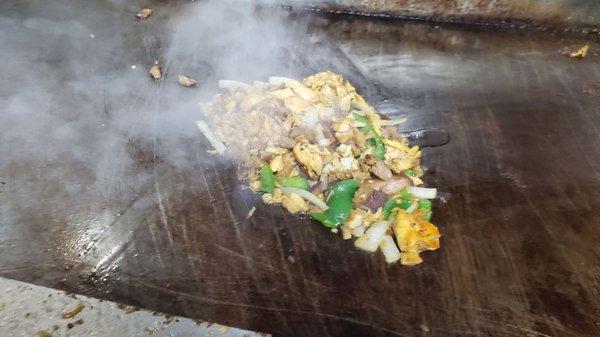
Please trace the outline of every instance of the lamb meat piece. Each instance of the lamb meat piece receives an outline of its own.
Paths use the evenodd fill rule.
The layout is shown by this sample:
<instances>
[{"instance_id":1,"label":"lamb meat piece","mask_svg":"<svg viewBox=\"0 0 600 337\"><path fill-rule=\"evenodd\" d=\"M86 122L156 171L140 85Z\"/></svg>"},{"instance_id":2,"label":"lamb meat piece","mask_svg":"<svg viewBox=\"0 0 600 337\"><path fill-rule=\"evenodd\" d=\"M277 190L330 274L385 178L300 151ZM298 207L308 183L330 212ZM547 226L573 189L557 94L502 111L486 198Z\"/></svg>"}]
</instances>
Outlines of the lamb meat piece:
<instances>
[{"instance_id":1,"label":"lamb meat piece","mask_svg":"<svg viewBox=\"0 0 600 337\"><path fill-rule=\"evenodd\" d=\"M373 212L377 212L377 209L382 208L387 201L388 199L388 195L381 191L375 189L370 192L362 204L362 207L367 208Z\"/></svg>"},{"instance_id":2,"label":"lamb meat piece","mask_svg":"<svg viewBox=\"0 0 600 337\"><path fill-rule=\"evenodd\" d=\"M393 175L389 167L381 160L372 155L365 155L365 163L369 166L369 171L375 175L379 178L385 181L392 179Z\"/></svg>"}]
</instances>

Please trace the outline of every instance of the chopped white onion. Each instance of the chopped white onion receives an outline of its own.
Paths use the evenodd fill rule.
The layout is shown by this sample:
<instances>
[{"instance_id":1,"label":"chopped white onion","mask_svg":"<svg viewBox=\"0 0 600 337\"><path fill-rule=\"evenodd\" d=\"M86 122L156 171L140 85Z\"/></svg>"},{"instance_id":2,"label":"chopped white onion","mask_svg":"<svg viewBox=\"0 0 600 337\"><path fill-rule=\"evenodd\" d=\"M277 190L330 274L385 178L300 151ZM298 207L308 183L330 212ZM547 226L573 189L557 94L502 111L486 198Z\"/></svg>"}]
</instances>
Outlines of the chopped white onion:
<instances>
[{"instance_id":1,"label":"chopped white onion","mask_svg":"<svg viewBox=\"0 0 600 337\"><path fill-rule=\"evenodd\" d=\"M370 252L375 252L390 226L390 223L387 221L377 221L370 226L367 230L365 234L357 239L353 244L358 248Z\"/></svg>"},{"instance_id":2,"label":"chopped white onion","mask_svg":"<svg viewBox=\"0 0 600 337\"><path fill-rule=\"evenodd\" d=\"M407 121L407 118L402 117L404 118L399 118L387 120L381 120L380 123L381 126L392 126L404 123Z\"/></svg>"},{"instance_id":3,"label":"chopped white onion","mask_svg":"<svg viewBox=\"0 0 600 337\"><path fill-rule=\"evenodd\" d=\"M226 148L226 147L211 130L207 123L202 120L198 120L197 122L196 120L196 125L198 128L212 145L219 154L223 154L225 152Z\"/></svg>"},{"instance_id":4,"label":"chopped white onion","mask_svg":"<svg viewBox=\"0 0 600 337\"><path fill-rule=\"evenodd\" d=\"M318 140L319 144L320 143L324 140L326 140L326 137L325 137L322 125L319 123L318 123L315 128L315 132L317 136Z\"/></svg>"},{"instance_id":5,"label":"chopped white onion","mask_svg":"<svg viewBox=\"0 0 600 337\"><path fill-rule=\"evenodd\" d=\"M269 81L269 86L273 89L281 87L283 85L287 86L288 83L296 80L289 78L285 77L271 76L268 81Z\"/></svg>"},{"instance_id":6,"label":"chopped white onion","mask_svg":"<svg viewBox=\"0 0 600 337\"><path fill-rule=\"evenodd\" d=\"M293 193L298 195L322 209L324 211L326 211L329 207L320 199L315 195L308 191L296 188L287 187L283 187L282 186L281 191L285 193Z\"/></svg>"},{"instance_id":7,"label":"chopped white onion","mask_svg":"<svg viewBox=\"0 0 600 337\"><path fill-rule=\"evenodd\" d=\"M303 117L304 122L309 129L313 129L314 128L318 125L319 121L319 115L318 111L314 109L311 109L305 113Z\"/></svg>"},{"instance_id":8,"label":"chopped white onion","mask_svg":"<svg viewBox=\"0 0 600 337\"><path fill-rule=\"evenodd\" d=\"M330 119L335 116L335 111L332 107L328 107L321 110L322 112L322 117L325 117L322 119Z\"/></svg>"},{"instance_id":9,"label":"chopped white onion","mask_svg":"<svg viewBox=\"0 0 600 337\"><path fill-rule=\"evenodd\" d=\"M392 263L397 261L401 259L401 254L393 239L391 235L385 235L379 245L379 247L384 255L385 259L387 263Z\"/></svg>"},{"instance_id":10,"label":"chopped white onion","mask_svg":"<svg viewBox=\"0 0 600 337\"><path fill-rule=\"evenodd\" d=\"M346 170L350 170L352 169L352 165L354 158L350 156L348 157L346 157L340 158L340 163L342 167Z\"/></svg>"},{"instance_id":11,"label":"chopped white onion","mask_svg":"<svg viewBox=\"0 0 600 337\"><path fill-rule=\"evenodd\" d=\"M364 235L365 231L365 227L361 225L352 230L352 235L357 236L355 237L360 237Z\"/></svg>"},{"instance_id":12,"label":"chopped white onion","mask_svg":"<svg viewBox=\"0 0 600 337\"><path fill-rule=\"evenodd\" d=\"M322 190L326 190L328 187L328 173L330 172L331 168L331 163L330 165L329 163L324 166L320 179L322 186Z\"/></svg>"},{"instance_id":13,"label":"chopped white onion","mask_svg":"<svg viewBox=\"0 0 600 337\"><path fill-rule=\"evenodd\" d=\"M218 87L221 89L235 90L236 89L247 89L251 87L250 85L242 82L231 80L219 80L218 83Z\"/></svg>"},{"instance_id":14,"label":"chopped white onion","mask_svg":"<svg viewBox=\"0 0 600 337\"><path fill-rule=\"evenodd\" d=\"M412 194L418 198L425 199L433 199L436 197L437 193L437 189L435 188L412 187L411 187L410 186L406 188L407 191Z\"/></svg>"},{"instance_id":15,"label":"chopped white onion","mask_svg":"<svg viewBox=\"0 0 600 337\"><path fill-rule=\"evenodd\" d=\"M320 178L322 190L326 190L328 187L328 174L326 173L322 173Z\"/></svg>"}]
</instances>

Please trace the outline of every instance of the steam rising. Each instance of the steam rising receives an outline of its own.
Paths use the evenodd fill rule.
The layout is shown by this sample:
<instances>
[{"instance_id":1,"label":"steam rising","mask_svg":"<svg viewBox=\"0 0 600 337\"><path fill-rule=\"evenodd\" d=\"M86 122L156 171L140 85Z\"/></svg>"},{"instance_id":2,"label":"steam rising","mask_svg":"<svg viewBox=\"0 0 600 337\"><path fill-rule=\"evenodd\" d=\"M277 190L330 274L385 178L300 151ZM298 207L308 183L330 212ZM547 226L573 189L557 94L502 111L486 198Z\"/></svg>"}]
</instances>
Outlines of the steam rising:
<instances>
[{"instance_id":1,"label":"steam rising","mask_svg":"<svg viewBox=\"0 0 600 337\"><path fill-rule=\"evenodd\" d=\"M0 6L0 25L4 41L0 53L4 70L3 79L0 83L0 99L3 107L0 116L0 181L15 180L27 181L32 174L43 174L43 181L51 180L73 186L68 190L74 194L88 191L90 178L95 190L105 196L115 195L127 188L118 180L127 180L127 185L135 189L151 172L140 166L139 161L152 161L157 155L172 165L185 167L189 149L181 143L202 137L194 125L194 121L201 118L197 102L208 100L215 92L217 80L222 78L249 81L275 75L299 77L297 70L303 61L301 57L312 46L307 34L308 22L301 20L290 20L288 13L281 11L262 11L247 2L232 2L217 0L181 5L177 9L155 6L155 16L143 22L137 22L133 16L138 8L128 2L115 1L81 7L81 2L65 1L61 4L40 2L26 7ZM146 73L155 58L161 60L167 76L160 82L153 82ZM198 80L198 88L183 88L177 84L177 75L181 73ZM77 175L87 172L85 182Z\"/></svg>"}]
</instances>

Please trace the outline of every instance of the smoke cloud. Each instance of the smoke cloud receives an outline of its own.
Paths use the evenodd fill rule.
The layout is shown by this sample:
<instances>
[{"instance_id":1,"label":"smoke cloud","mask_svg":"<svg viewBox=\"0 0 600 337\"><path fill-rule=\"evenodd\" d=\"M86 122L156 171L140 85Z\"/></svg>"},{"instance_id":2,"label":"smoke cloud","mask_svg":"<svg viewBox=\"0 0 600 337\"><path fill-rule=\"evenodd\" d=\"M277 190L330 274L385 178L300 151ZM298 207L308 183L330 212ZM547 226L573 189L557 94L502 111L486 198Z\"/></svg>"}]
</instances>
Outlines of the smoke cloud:
<instances>
[{"instance_id":1,"label":"smoke cloud","mask_svg":"<svg viewBox=\"0 0 600 337\"><path fill-rule=\"evenodd\" d=\"M139 155L152 157L158 141L162 150L160 155L174 165L186 166L181 140L202 137L192 122L202 117L197 103L208 100L216 91L216 80L225 78L246 81L266 79L271 75L299 77L305 75L297 72L313 43L306 19L290 19L291 14L280 10L260 10L252 2L216 0L174 5L156 5L154 16L138 23L132 15L140 8L128 2L114 1L86 6L76 1L63 1L59 3L32 2L26 6L0 5L3 45L0 56L4 63L4 79L0 84L0 98L3 108L0 117L0 179L8 180L10 175L26 174L22 169L36 167L66 183L73 177L63 176L75 166L84 167L94 180L95 188L108 195L119 192L113 181L126 176L129 184L136 185L136 179L145 179L142 169L135 171ZM160 59L166 76L159 83L150 79L147 72L154 59ZM177 85L177 74L185 74L199 81L197 88L185 88Z\"/></svg>"}]
</instances>

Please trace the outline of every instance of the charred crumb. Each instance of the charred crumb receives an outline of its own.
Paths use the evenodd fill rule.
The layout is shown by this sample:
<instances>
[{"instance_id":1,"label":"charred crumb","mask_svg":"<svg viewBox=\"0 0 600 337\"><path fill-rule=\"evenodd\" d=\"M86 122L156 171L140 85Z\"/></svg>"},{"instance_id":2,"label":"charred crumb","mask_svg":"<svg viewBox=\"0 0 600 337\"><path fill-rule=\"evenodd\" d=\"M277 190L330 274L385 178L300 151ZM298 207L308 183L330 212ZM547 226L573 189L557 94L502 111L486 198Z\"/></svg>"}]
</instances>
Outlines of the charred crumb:
<instances>
[{"instance_id":1,"label":"charred crumb","mask_svg":"<svg viewBox=\"0 0 600 337\"><path fill-rule=\"evenodd\" d=\"M67 326L68 329L71 329L77 325L82 325L84 323L83 319L78 319L77 321L68 323Z\"/></svg>"},{"instance_id":2,"label":"charred crumb","mask_svg":"<svg viewBox=\"0 0 600 337\"><path fill-rule=\"evenodd\" d=\"M178 83L183 86L186 87L192 87L196 86L197 82L196 80L184 75L180 75L182 74L178 75Z\"/></svg>"},{"instance_id":3,"label":"charred crumb","mask_svg":"<svg viewBox=\"0 0 600 337\"><path fill-rule=\"evenodd\" d=\"M144 20L151 16L153 12L152 9L148 8L144 8L140 10L136 14L136 18L140 20Z\"/></svg>"},{"instance_id":4,"label":"charred crumb","mask_svg":"<svg viewBox=\"0 0 600 337\"><path fill-rule=\"evenodd\" d=\"M158 80L162 79L163 75L163 73L162 69L160 65L160 61L159 60L155 60L153 66L150 68L149 73L152 78L156 80Z\"/></svg>"}]
</instances>

